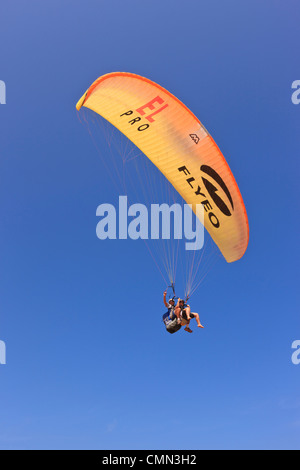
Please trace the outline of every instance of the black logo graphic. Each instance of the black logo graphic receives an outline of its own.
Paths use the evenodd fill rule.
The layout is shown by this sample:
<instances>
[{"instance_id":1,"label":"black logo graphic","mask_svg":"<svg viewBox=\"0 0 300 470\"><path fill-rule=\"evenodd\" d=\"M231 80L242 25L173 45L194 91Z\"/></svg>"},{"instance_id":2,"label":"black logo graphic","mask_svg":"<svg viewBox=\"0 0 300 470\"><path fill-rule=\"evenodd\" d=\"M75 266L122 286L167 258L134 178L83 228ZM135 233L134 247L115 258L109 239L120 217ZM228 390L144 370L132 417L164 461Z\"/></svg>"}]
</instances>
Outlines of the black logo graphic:
<instances>
[{"instance_id":1,"label":"black logo graphic","mask_svg":"<svg viewBox=\"0 0 300 470\"><path fill-rule=\"evenodd\" d=\"M218 188L214 186L214 184L202 176L203 182L210 196L216 205L224 215L228 216L232 216L232 213L221 197L217 194ZM217 172L211 167L206 165L202 165L200 169L201 171L212 178L224 192L228 198L233 211L234 210L234 206L233 202L232 197L228 188L223 180Z\"/></svg>"},{"instance_id":2,"label":"black logo graphic","mask_svg":"<svg viewBox=\"0 0 300 470\"><path fill-rule=\"evenodd\" d=\"M199 143L200 139L198 135L196 134L189 134L193 141L197 144Z\"/></svg>"}]
</instances>

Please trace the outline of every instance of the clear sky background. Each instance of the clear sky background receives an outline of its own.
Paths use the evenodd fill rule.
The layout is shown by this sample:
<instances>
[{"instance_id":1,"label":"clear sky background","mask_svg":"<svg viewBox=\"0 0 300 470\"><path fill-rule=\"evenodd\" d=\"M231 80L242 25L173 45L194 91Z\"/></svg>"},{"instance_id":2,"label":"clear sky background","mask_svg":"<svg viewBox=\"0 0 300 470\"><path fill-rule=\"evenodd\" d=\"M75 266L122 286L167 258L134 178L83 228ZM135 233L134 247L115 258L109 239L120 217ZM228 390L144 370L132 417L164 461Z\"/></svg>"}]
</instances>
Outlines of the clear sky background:
<instances>
[{"instance_id":1,"label":"clear sky background","mask_svg":"<svg viewBox=\"0 0 300 470\"><path fill-rule=\"evenodd\" d=\"M299 79L300 4L298 0L204 1L154 0L150 2L111 0L1 1L0 77L7 85L7 105L0 105L0 203L1 225L0 339L7 344L7 365L0 365L0 449L197 449L300 448L300 367L292 364L292 341L300 339L299 300L299 137L300 106L292 105L292 81ZM250 244L244 259L231 265L220 260L193 298L194 310L199 311L206 329L189 334L167 335L162 325L164 284L142 241L99 241L96 236L96 208L100 203L112 201L117 196L87 133L76 116L75 103L97 76L114 71L126 71L144 75L170 90L192 110L212 134L226 156L241 189L250 221Z\"/></svg>"}]
</instances>

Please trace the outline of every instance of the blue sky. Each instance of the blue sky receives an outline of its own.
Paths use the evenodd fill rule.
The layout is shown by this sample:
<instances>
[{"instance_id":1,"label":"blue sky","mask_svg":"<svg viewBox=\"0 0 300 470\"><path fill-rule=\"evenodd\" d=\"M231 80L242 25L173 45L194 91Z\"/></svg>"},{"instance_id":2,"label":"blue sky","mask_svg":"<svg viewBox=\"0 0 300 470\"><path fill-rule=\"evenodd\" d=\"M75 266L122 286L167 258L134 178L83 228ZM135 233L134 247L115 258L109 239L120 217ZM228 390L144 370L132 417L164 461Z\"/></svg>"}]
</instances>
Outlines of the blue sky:
<instances>
[{"instance_id":1,"label":"blue sky","mask_svg":"<svg viewBox=\"0 0 300 470\"><path fill-rule=\"evenodd\" d=\"M292 341L300 339L299 302L299 120L300 106L291 104L292 82L298 79L299 1L184 1L89 1L1 1L1 56L0 78L7 86L7 104L0 107L1 138L0 143L0 200L1 226L0 339L7 344L7 365L0 365L0 449L179 449L300 448L299 436L300 416L299 381L300 367L292 364ZM103 170L102 163L76 113L75 104L89 85L100 75L114 71L127 71L146 76L170 90L194 112L212 134L226 156L241 189L249 217L250 243L244 259L231 265L220 261L194 296L193 305L207 328L193 334L167 335L161 324L163 283L142 241L99 241L95 235L97 205L115 200L115 191Z\"/></svg>"}]
</instances>

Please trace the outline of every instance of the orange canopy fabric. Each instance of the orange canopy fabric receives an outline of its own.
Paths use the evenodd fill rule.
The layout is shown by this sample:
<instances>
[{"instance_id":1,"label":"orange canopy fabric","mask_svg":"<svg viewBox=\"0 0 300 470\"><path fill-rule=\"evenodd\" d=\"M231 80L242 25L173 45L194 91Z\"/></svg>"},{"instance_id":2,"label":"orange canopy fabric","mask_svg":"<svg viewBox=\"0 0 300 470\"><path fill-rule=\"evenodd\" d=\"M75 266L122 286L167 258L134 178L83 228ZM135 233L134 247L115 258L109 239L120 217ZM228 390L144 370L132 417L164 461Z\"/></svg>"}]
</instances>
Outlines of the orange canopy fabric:
<instances>
[{"instance_id":1,"label":"orange canopy fabric","mask_svg":"<svg viewBox=\"0 0 300 470\"><path fill-rule=\"evenodd\" d=\"M116 127L140 149L165 176L187 203L191 205L196 214L196 204L202 204L204 211L204 225L228 262L233 262L241 258L247 249L249 237L249 230L246 210L238 186L226 161L213 139L198 119L184 104L168 91L150 80L134 74L117 72L102 76L93 83L77 104L77 110L84 106L99 114Z\"/></svg>"}]
</instances>

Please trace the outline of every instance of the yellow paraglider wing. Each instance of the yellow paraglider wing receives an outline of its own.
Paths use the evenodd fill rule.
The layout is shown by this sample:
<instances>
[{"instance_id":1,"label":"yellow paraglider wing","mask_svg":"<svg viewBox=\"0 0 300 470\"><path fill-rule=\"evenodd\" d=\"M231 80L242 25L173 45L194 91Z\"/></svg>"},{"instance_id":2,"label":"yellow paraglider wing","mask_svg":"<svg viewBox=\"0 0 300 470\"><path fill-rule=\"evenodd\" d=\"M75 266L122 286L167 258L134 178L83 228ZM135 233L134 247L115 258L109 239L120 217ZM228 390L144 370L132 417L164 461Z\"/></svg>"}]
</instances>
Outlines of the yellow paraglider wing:
<instances>
[{"instance_id":1,"label":"yellow paraglider wing","mask_svg":"<svg viewBox=\"0 0 300 470\"><path fill-rule=\"evenodd\" d=\"M213 139L198 119L184 104L168 91L150 80L134 74L118 72L102 76L94 82L77 104L77 110L84 106L99 114L121 131L125 135L156 165L187 203L192 205L194 211L197 204L202 204L204 211L204 225L228 262L233 262L242 257L247 248L249 236L248 221L244 204L236 182L225 159Z\"/></svg>"}]
</instances>

